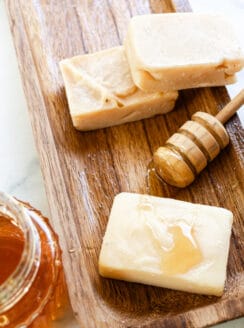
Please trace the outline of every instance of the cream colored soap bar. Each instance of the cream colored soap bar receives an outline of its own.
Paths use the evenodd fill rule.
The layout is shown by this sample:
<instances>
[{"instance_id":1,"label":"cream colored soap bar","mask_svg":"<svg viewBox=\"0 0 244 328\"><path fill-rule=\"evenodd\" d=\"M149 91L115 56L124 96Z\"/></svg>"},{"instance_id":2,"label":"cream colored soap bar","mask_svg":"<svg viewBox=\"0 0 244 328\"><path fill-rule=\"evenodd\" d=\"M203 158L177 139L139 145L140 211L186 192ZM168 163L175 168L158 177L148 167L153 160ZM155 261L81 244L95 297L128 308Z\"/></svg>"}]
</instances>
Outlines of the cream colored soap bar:
<instances>
[{"instance_id":1,"label":"cream colored soap bar","mask_svg":"<svg viewBox=\"0 0 244 328\"><path fill-rule=\"evenodd\" d=\"M99 263L99 271L102 276L129 281L158 286L196 293L221 296L223 292L226 276L226 271L232 222L232 213L226 209L210 206L195 204L164 198L128 193L121 193L115 197L100 254Z\"/></svg>"},{"instance_id":2,"label":"cream colored soap bar","mask_svg":"<svg viewBox=\"0 0 244 328\"><path fill-rule=\"evenodd\" d=\"M174 91L164 93L160 92L152 93L147 93L143 92L136 87L132 79L128 63L125 55L124 48L120 46L106 50L91 54L79 56L61 61L60 65L63 77L71 115L74 126L80 130L89 130L107 127L154 116L154 115L165 113L173 109L178 93Z\"/></svg>"},{"instance_id":3,"label":"cream colored soap bar","mask_svg":"<svg viewBox=\"0 0 244 328\"><path fill-rule=\"evenodd\" d=\"M176 90L199 87L224 85L236 82L235 73L241 69L244 65L244 55L241 51L234 32L230 23L221 16L217 15L188 13L170 13L168 14L153 14L133 17L130 22L127 36L125 42L125 47L131 70L133 79L136 85L143 90L153 92L160 90Z\"/></svg>"}]
</instances>

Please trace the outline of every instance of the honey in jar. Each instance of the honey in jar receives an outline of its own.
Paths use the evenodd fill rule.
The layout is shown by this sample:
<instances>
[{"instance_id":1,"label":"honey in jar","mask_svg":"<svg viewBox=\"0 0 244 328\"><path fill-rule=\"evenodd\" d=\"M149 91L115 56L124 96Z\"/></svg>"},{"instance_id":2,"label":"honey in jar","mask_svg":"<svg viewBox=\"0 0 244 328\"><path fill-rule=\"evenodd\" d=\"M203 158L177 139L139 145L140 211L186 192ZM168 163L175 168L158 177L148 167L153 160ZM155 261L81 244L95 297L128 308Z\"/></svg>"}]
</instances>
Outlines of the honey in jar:
<instances>
[{"instance_id":1,"label":"honey in jar","mask_svg":"<svg viewBox=\"0 0 244 328\"><path fill-rule=\"evenodd\" d=\"M62 268L61 253L57 237L46 219L37 211L28 205L0 192L0 328L16 328L20 327L43 328L47 328L52 327L54 323L70 310L68 296Z\"/></svg>"}]
</instances>

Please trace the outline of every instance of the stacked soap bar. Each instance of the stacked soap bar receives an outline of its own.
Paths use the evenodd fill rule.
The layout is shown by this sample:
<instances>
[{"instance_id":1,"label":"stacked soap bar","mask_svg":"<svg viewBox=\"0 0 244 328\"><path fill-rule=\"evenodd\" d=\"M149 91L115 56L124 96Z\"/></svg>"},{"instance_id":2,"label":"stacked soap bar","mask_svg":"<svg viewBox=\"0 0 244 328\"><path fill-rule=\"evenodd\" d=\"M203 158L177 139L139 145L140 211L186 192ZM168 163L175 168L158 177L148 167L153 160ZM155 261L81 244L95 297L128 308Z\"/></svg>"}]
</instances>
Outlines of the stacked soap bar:
<instances>
[{"instance_id":1,"label":"stacked soap bar","mask_svg":"<svg viewBox=\"0 0 244 328\"><path fill-rule=\"evenodd\" d=\"M235 82L235 73L244 66L244 56L241 52L232 29L228 22L220 16L202 14L182 13L180 14L153 14L133 17L130 23L124 47L117 47L91 54L75 57L61 61L60 65L63 77L71 115L75 127L80 130L89 130L111 126L150 117L159 114L165 113L173 109L178 94L176 90L196 87L224 85Z\"/></svg>"},{"instance_id":2,"label":"stacked soap bar","mask_svg":"<svg viewBox=\"0 0 244 328\"><path fill-rule=\"evenodd\" d=\"M112 278L169 288L190 292L220 296L223 292L226 276L226 269L233 216L231 212L225 209L216 207L189 203L172 199L129 193L121 193L115 197L109 220L104 237L99 259L99 271L102 276Z\"/></svg>"},{"instance_id":3,"label":"stacked soap bar","mask_svg":"<svg viewBox=\"0 0 244 328\"><path fill-rule=\"evenodd\" d=\"M191 88L210 86L219 86L236 82L235 73L241 69L244 65L244 56L240 48L231 24L221 16L217 15L185 13L170 13L168 14L157 14L138 16L133 17L130 22L127 36L125 42L125 47L130 66L133 79L136 85L142 90L152 92L166 90L177 90Z\"/></svg>"},{"instance_id":4,"label":"stacked soap bar","mask_svg":"<svg viewBox=\"0 0 244 328\"><path fill-rule=\"evenodd\" d=\"M176 100L178 95L178 91L162 92L145 92L137 88L132 79L127 59L123 46L113 48L91 54L79 56L61 61L60 65L64 81L71 115L74 126L80 130L90 130L107 127L154 116L158 114L166 113L173 109Z\"/></svg>"}]
</instances>

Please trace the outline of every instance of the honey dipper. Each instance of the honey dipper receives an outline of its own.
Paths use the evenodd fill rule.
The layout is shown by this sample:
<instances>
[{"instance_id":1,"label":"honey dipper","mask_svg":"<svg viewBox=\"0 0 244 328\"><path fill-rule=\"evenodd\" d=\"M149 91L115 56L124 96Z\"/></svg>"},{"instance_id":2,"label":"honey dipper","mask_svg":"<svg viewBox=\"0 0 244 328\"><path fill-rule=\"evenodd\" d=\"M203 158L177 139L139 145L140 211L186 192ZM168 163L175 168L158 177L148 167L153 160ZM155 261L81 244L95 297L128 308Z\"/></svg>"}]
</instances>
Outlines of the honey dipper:
<instances>
[{"instance_id":1,"label":"honey dipper","mask_svg":"<svg viewBox=\"0 0 244 328\"><path fill-rule=\"evenodd\" d=\"M153 155L153 159L156 171L163 180L169 184L178 187L185 187L192 183L198 174L207 166L208 162L212 161L229 142L229 136L223 124L229 120L234 114L244 103L244 89L215 116L213 116L205 112L197 112L192 116L191 120L182 125L180 129L167 140L164 147L159 147Z\"/></svg>"}]
</instances>

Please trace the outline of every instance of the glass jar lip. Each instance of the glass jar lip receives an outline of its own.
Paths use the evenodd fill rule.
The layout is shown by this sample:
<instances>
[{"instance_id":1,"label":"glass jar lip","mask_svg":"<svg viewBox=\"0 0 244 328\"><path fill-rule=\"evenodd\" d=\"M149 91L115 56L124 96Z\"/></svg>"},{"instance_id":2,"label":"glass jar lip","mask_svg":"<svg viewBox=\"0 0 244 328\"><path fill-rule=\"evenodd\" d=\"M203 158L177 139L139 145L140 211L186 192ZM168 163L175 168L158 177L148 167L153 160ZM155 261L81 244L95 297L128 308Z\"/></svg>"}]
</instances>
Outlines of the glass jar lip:
<instances>
[{"instance_id":1,"label":"glass jar lip","mask_svg":"<svg viewBox=\"0 0 244 328\"><path fill-rule=\"evenodd\" d=\"M11 196L5 193L0 191L0 212L7 215L14 220L17 225L22 231L24 235L24 246L20 261L13 273L0 285L0 313L4 313L16 304L28 291L37 274L39 268L41 255L41 247L39 234L36 228L23 204Z\"/></svg>"}]
</instances>

